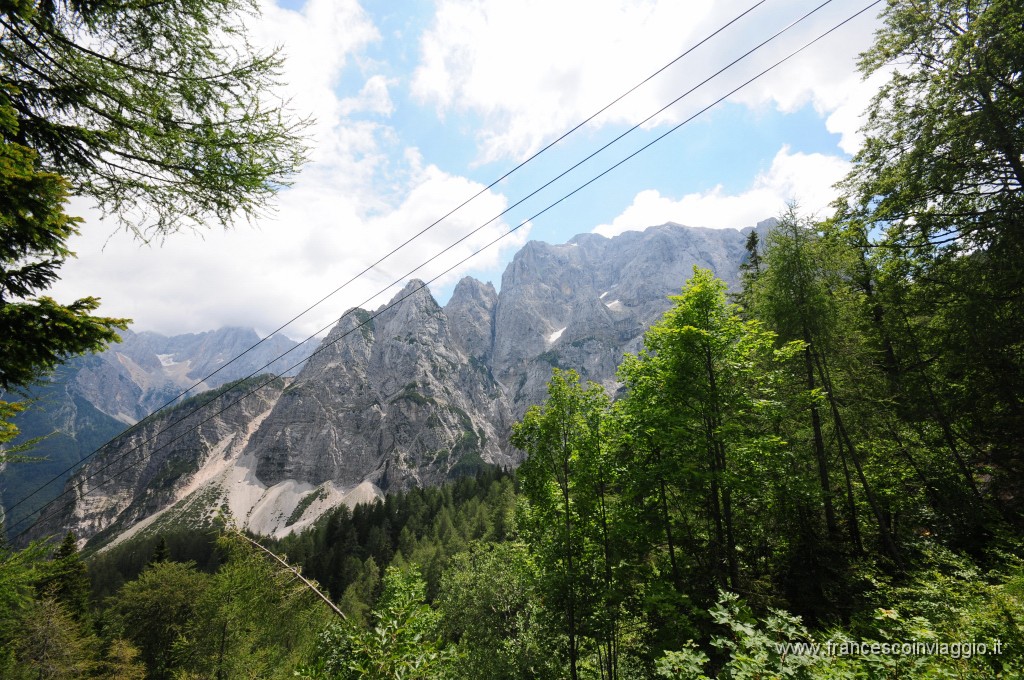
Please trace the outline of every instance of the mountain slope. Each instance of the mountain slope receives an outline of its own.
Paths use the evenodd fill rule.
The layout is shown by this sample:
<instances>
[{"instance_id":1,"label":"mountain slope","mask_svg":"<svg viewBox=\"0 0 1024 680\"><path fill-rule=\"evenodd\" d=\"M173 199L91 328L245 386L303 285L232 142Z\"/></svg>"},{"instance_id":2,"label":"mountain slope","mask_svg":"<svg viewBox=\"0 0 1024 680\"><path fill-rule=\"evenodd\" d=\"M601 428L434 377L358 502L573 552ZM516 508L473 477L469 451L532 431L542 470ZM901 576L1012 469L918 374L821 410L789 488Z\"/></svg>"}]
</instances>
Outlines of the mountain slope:
<instances>
[{"instance_id":1,"label":"mountain slope","mask_svg":"<svg viewBox=\"0 0 1024 680\"><path fill-rule=\"evenodd\" d=\"M229 365L230 360L261 340L253 329L227 328L215 331L167 337L156 333L122 331L122 340L101 353L73 358L58 368L54 375L29 391L29 408L13 420L22 434L15 443L44 437L30 452L41 461L0 467L0 504L5 511L20 502L26 495L60 474L59 478L6 516L6 526L20 528L27 515L58 494L67 476L60 473L78 462L125 429L197 383L193 395L244 377L254 372L284 371L313 352L316 342L301 345L281 335L273 336ZM283 360L273 361L279 354L293 349ZM200 381L218 368L222 369L204 382Z\"/></svg>"},{"instance_id":2,"label":"mountain slope","mask_svg":"<svg viewBox=\"0 0 1024 680\"><path fill-rule=\"evenodd\" d=\"M393 303L373 312L351 309L297 376L272 397L261 397L261 407L224 421L221 435L172 454L181 472L171 494L155 495L132 474L94 491L95 499L61 511L41 531L74 526L84 538L111 527L126 527L151 513L210 518L204 505L214 502L227 509L235 520L256 531L278 535L310 521L333 504L371 496L390 489L436 484L487 463L515 466L521 455L506 443L512 425L530 405L544 400L552 366L571 368L615 391L616 369L624 353L638 350L644 330L670 307L668 296L679 292L695 266L710 268L733 286L738 282L747 231L696 229L670 224L609 238L587 233L559 246L531 241L516 255L503 274L501 291L468 277L459 283L444 309L419 282L410 282ZM200 499L195 479L219 480L216 494L207 487ZM223 451L213 468L209 450ZM224 491L231 484L246 492Z\"/></svg>"},{"instance_id":3,"label":"mountain slope","mask_svg":"<svg viewBox=\"0 0 1024 680\"><path fill-rule=\"evenodd\" d=\"M739 284L739 266L745 259L746 230L701 229L668 224L607 238L596 234L583 234L560 246L531 241L516 255L504 273L494 317L494 342L490 352L492 370L512 400L515 416L520 417L530 405L544 400L552 366L577 369L584 379L593 380L614 389L616 369L624 353L638 351L644 331L671 306L667 296L678 293L696 266L710 269L733 287ZM771 228L773 219L757 225L760 230Z\"/></svg>"},{"instance_id":4,"label":"mountain slope","mask_svg":"<svg viewBox=\"0 0 1024 680\"><path fill-rule=\"evenodd\" d=\"M394 298L403 302L381 311L371 322L363 310L347 316L323 342L324 350L311 359L249 444L259 461L256 474L269 485L288 479L318 484L330 480L346 485L369 481L384 489L435 484L483 462L510 466L516 462L503 439L511 423L510 411L502 393L482 362L470 360L453 336L448 318L420 281L412 281Z\"/></svg>"}]
</instances>

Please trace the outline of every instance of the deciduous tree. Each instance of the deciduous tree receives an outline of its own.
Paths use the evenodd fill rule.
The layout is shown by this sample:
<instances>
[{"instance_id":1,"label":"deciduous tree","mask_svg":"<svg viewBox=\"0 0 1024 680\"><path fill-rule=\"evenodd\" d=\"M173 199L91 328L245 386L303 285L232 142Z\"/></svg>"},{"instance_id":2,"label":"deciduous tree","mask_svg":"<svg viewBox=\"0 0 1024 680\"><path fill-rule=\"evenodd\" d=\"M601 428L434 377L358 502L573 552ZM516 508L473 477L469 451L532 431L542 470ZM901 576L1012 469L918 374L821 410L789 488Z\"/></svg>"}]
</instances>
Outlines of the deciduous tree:
<instances>
[{"instance_id":1,"label":"deciduous tree","mask_svg":"<svg viewBox=\"0 0 1024 680\"><path fill-rule=\"evenodd\" d=\"M865 74L887 71L890 77L870 106L863 149L855 157L833 230L865 253L866 273L858 283L877 300L872 321L889 347L900 406L925 446L943 446L969 488L976 484L975 476L987 478L996 498L1019 497L1019 442L1024 426L1024 269L1020 266L1024 250L1024 89L1024 7L1012 0L891 0L883 13L884 26L859 64Z\"/></svg>"},{"instance_id":2,"label":"deciduous tree","mask_svg":"<svg viewBox=\"0 0 1024 680\"><path fill-rule=\"evenodd\" d=\"M578 678L581 635L587 620L595 613L600 596L594 587L594 577L601 572L601 558L594 554L592 525L601 521L594 497L594 488L587 480L587 469L601 453L601 422L610 404L602 386L592 383L583 388L575 372L555 369L548 385L548 399L542 407L532 406L515 427L510 441L528 454L519 471L524 493L529 501L527 520L523 528L549 568L545 572L544 586L550 602L557 602L566 626L570 678Z\"/></svg>"}]
</instances>

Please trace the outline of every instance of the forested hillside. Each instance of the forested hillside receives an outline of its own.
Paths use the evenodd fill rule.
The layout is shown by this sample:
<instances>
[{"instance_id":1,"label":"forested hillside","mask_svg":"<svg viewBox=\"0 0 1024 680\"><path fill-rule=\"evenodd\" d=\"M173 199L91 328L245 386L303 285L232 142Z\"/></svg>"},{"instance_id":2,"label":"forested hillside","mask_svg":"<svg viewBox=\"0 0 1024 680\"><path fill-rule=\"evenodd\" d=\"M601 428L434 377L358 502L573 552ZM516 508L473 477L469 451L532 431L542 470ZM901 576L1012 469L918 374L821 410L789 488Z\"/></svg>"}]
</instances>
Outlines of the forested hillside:
<instances>
[{"instance_id":1,"label":"forested hillside","mask_svg":"<svg viewBox=\"0 0 1024 680\"><path fill-rule=\"evenodd\" d=\"M896 67L872 106L862 149L831 217L817 222L793 206L765 238L751 232L740 289L732 293L707 270L696 268L636 354L625 357L616 394L569 371L552 370L545 402L526 409L509 440L526 458L515 472L487 468L439 488L410 490L330 513L305 531L274 543L239 533L225 523L216 534L136 538L98 555L81 556L71 535L58 545L0 552L0 676L14 678L622 678L1011 678L1024 676L1024 257L1024 7L1008 0L922 3L893 0L883 14L886 24L862 62L864 73Z\"/></svg>"},{"instance_id":2,"label":"forested hillside","mask_svg":"<svg viewBox=\"0 0 1024 680\"><path fill-rule=\"evenodd\" d=\"M741 305L729 302L724 284L699 268L645 339L645 348L622 365L623 396L613 402L599 384L582 385L575 374L554 369L547 402L528 410L511 439L528 456L514 477L493 469L439 488L415 489L328 514L312 528L269 546L288 560L275 558L232 530L132 540L90 559L88 572L70 534L48 559L40 559L41 546L9 556L3 565L10 615L5 619L6 675L33 677L261 677L602 677L1013 677L1024 671L1024 575L1020 562L1020 513L1015 478L995 439L959 436L971 416L954 411L934 386L922 408L925 367L901 368L911 328L889 345L873 314L894 311L859 291L855 273L868 262L827 225L808 224L790 212L762 246L752 239ZM338 605L333 612L299 573Z\"/></svg>"}]
</instances>

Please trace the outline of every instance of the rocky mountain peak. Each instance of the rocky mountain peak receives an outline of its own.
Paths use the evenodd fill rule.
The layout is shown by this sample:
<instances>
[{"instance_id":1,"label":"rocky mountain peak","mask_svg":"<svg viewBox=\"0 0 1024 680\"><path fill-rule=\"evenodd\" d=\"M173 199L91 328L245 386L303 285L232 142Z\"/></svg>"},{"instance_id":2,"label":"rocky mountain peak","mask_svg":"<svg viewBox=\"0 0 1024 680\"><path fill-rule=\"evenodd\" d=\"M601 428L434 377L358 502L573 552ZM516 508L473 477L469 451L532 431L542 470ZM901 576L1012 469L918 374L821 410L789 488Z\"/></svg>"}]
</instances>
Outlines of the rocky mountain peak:
<instances>
[{"instance_id":1,"label":"rocky mountain peak","mask_svg":"<svg viewBox=\"0 0 1024 680\"><path fill-rule=\"evenodd\" d=\"M485 306L492 306L497 303L498 295L492 283L488 282L482 282L470 276L466 276L459 281L455 287L446 309L453 305L463 305L473 303Z\"/></svg>"},{"instance_id":2,"label":"rocky mountain peak","mask_svg":"<svg viewBox=\"0 0 1024 680\"><path fill-rule=\"evenodd\" d=\"M237 493L229 503L235 516L258 517L249 524L258 531L287 531L289 516L308 523L331 503L415 485L432 485L488 462L513 467L521 455L507 444L511 427L530 405L543 402L553 367L573 369L613 391L617 388L616 370L624 354L640 348L644 331L671 305L667 296L678 293L697 266L711 269L728 284L737 285L750 229L768 230L770 222L741 230L691 228L669 223L611 237L585 233L564 244L527 243L505 269L500 290L468 276L460 281L443 309L420 280L411 280L388 303L375 310L349 309L298 375L260 408L259 419L245 425L246 437L230 439L233 459L206 457L221 466L209 474L263 499L249 504ZM172 349L155 352L164 368L180 366ZM188 486L168 479L168 488L201 493L194 476ZM144 492L114 487L108 494L114 499ZM247 466L238 481L228 482L225 470ZM89 514L92 510L78 508L72 512ZM233 436L225 429L221 443Z\"/></svg>"},{"instance_id":3,"label":"rocky mountain peak","mask_svg":"<svg viewBox=\"0 0 1024 680\"><path fill-rule=\"evenodd\" d=\"M456 286L444 312L449 321L453 338L456 344L467 356L486 361L490 355L493 342L494 312L498 302L498 295L492 283L484 283L471 277L464 277Z\"/></svg>"}]
</instances>

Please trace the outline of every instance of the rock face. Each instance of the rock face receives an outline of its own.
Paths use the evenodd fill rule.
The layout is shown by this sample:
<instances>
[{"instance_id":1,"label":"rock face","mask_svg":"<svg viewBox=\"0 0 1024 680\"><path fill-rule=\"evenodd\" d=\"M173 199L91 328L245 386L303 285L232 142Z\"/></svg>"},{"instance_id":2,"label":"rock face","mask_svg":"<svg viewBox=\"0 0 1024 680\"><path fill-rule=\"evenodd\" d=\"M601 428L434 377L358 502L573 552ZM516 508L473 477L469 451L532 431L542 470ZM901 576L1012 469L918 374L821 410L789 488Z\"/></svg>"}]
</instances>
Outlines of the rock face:
<instances>
[{"instance_id":1,"label":"rock face","mask_svg":"<svg viewBox=\"0 0 1024 680\"><path fill-rule=\"evenodd\" d=\"M543 402L552 367L572 368L614 392L617 367L624 354L640 348L644 330L671 306L668 296L679 292L695 266L710 268L730 285L737 285L748 230L704 230L668 224L611 238L583 234L562 245L529 242L505 269L499 294L493 286L468 277L459 282L445 308L440 307L421 282L411 281L394 300L376 311L350 310L294 379L232 421L184 438L171 459L179 473L164 496L150 488L160 478L151 461L138 460L139 472L126 472L47 525L47 529L74 527L83 538L113 526L127 526L150 513L198 503L195 478L207 479L203 494L229 508L236 519L256 531L279 533L308 523L334 503L370 498L384 490L436 484L490 463L514 467L521 455L507 444L512 425L531 404ZM165 367L185 356L163 351L155 354ZM213 451L229 451L214 470L210 468ZM210 351L207 368L226 356ZM770 220L755 227L763 231L773 226Z\"/></svg>"},{"instance_id":2,"label":"rock face","mask_svg":"<svg viewBox=\"0 0 1024 680\"><path fill-rule=\"evenodd\" d=\"M696 266L710 269L732 286L739 285L739 266L744 260L746 235L749 231L691 228L668 224L638 232L626 232L612 239L585 233L560 246L531 241L517 254L505 271L494 317L494 342L489 353L492 371L512 401L514 414L519 418L531 404L544 400L552 366L577 369L583 378L604 384L610 390L615 386L615 371L624 353L639 350L644 331L671 306L667 295L678 294ZM775 221L759 223L757 229L769 229Z\"/></svg>"},{"instance_id":3,"label":"rock face","mask_svg":"<svg viewBox=\"0 0 1024 680\"><path fill-rule=\"evenodd\" d=\"M296 347L296 342L279 335L272 336L250 350L260 339L253 329L225 328L216 331L167 337L153 332L122 332L122 341L99 354L79 358L70 362L67 384L71 391L83 397L101 411L128 424L136 422L199 381L195 394L245 377L255 372L294 374L285 370L315 351L316 343L312 342ZM292 348L296 348L282 360L275 361L276 357Z\"/></svg>"},{"instance_id":4,"label":"rock face","mask_svg":"<svg viewBox=\"0 0 1024 680\"><path fill-rule=\"evenodd\" d=\"M53 377L30 391L33 401L28 410L13 419L22 434L21 440L44 437L32 450L41 460L29 465L15 465L0 469L0 510L14 509L6 515L7 527L19 527L31 511L58 494L69 469L126 428L197 384L191 396L255 373L281 372L288 376L287 368L308 356L315 349L316 341L300 345L284 336L274 335L250 350L260 339L253 329L227 328L214 331L168 337L156 333L121 331L122 341L98 354L76 357L58 368ZM25 496L57 476L57 480L23 503ZM287 350L293 350L282 360L273 360Z\"/></svg>"},{"instance_id":5,"label":"rock face","mask_svg":"<svg viewBox=\"0 0 1024 680\"><path fill-rule=\"evenodd\" d=\"M494 337L494 318L499 296L491 283L483 283L471 277L466 277L457 284L448 303L444 308L452 337L458 347L466 356L486 363L490 361Z\"/></svg>"},{"instance_id":6,"label":"rock face","mask_svg":"<svg viewBox=\"0 0 1024 680\"><path fill-rule=\"evenodd\" d=\"M294 375L298 369L286 370L310 355L316 348L316 341L301 345L282 335L272 336L253 348L261 339L253 329L226 328L215 331L167 337L153 332L120 331L122 340L101 353L72 358L32 395L45 394L52 403L57 392L84 400L97 410L125 424L133 424L195 384L192 395L259 373ZM293 350L283 359L274 360L287 350ZM54 411L61 407L54 404L49 410Z\"/></svg>"},{"instance_id":7,"label":"rock face","mask_svg":"<svg viewBox=\"0 0 1024 680\"><path fill-rule=\"evenodd\" d=\"M116 440L104 456L93 459L79 470L65 486L62 494L45 507L25 539L73 531L81 538L103 537L123 530L182 499L183 493L206 465L231 454L236 439L246 440L253 423L259 422L281 395L286 379L256 378L234 384L223 391L209 392L184 403ZM211 496L209 506L204 508L197 519L204 520L219 507L217 497ZM268 382L264 388L245 396L258 382Z\"/></svg>"},{"instance_id":8,"label":"rock face","mask_svg":"<svg viewBox=\"0 0 1024 680\"><path fill-rule=\"evenodd\" d=\"M317 484L332 480L347 484L369 481L384 489L438 484L452 475L470 471L483 462L511 466L518 462L504 442L512 414L503 394L484 363L462 349L478 345L480 329L470 324L457 339L448 317L420 281L411 281L395 298L403 301L392 307L385 306L374 319L361 310L351 311L323 342L322 350L311 358L249 445L259 459L257 473L262 482L272 484L288 479ZM487 307L486 287L477 284L479 308L468 308L472 319L488 326L477 310Z\"/></svg>"}]
</instances>

